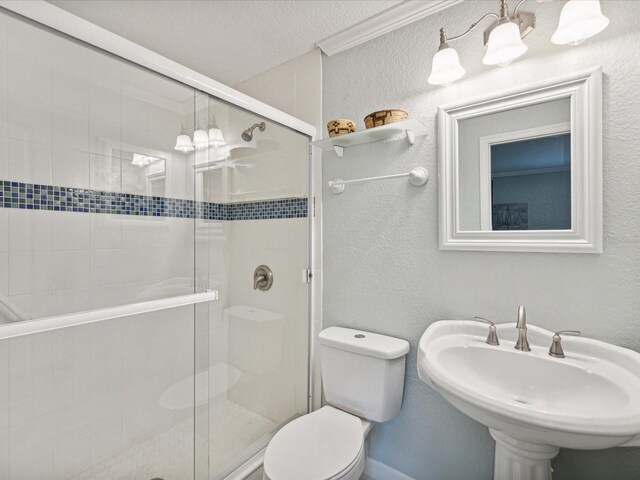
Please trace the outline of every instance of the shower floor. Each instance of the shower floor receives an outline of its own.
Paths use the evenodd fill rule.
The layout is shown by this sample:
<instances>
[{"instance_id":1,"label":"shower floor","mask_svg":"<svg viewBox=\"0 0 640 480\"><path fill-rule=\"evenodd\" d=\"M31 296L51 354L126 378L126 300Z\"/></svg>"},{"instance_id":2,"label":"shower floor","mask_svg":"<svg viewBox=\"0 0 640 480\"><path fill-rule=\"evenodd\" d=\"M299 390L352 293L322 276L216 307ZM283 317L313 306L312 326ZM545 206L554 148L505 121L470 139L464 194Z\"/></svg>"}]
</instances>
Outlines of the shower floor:
<instances>
[{"instance_id":1,"label":"shower floor","mask_svg":"<svg viewBox=\"0 0 640 480\"><path fill-rule=\"evenodd\" d=\"M140 444L135 445L119 455L88 470L71 480L150 480L156 478L167 480L187 480L193 478L194 462L194 420L190 418ZM224 400L215 404L210 410L209 426L210 450L209 462L211 473L231 467L252 446L269 436L277 426L275 422L230 400Z\"/></svg>"}]
</instances>

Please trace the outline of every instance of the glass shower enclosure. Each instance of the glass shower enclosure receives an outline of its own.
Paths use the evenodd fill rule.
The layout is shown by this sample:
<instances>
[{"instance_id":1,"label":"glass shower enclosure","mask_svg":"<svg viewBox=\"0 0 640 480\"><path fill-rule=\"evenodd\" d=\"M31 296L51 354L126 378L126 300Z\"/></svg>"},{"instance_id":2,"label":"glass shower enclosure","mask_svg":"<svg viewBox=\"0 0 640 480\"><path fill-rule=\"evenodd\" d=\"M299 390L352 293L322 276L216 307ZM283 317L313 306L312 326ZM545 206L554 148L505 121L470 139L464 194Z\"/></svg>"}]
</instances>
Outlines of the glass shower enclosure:
<instances>
[{"instance_id":1,"label":"glass shower enclosure","mask_svg":"<svg viewBox=\"0 0 640 480\"><path fill-rule=\"evenodd\" d=\"M309 267L309 137L0 8L0 479L225 479L263 449L279 427L309 410L309 296L305 273Z\"/></svg>"}]
</instances>

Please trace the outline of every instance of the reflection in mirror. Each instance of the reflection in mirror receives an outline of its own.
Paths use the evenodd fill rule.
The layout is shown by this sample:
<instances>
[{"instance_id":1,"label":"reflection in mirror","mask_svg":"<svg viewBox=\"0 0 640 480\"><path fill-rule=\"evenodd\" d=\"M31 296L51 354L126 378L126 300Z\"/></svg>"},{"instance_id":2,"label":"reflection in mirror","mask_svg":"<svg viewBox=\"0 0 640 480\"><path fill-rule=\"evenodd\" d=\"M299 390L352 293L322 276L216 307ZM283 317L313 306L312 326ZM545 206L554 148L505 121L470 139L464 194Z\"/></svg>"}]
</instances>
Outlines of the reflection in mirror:
<instances>
[{"instance_id":1,"label":"reflection in mirror","mask_svg":"<svg viewBox=\"0 0 640 480\"><path fill-rule=\"evenodd\" d=\"M570 132L560 134L494 144L490 145L491 200L491 224L487 225L492 230L559 230L571 228L571 211Z\"/></svg>"},{"instance_id":2,"label":"reflection in mirror","mask_svg":"<svg viewBox=\"0 0 640 480\"><path fill-rule=\"evenodd\" d=\"M519 108L467 118L458 122L459 148L459 227L461 231L550 230L571 230L571 153L570 98L566 97Z\"/></svg>"}]
</instances>

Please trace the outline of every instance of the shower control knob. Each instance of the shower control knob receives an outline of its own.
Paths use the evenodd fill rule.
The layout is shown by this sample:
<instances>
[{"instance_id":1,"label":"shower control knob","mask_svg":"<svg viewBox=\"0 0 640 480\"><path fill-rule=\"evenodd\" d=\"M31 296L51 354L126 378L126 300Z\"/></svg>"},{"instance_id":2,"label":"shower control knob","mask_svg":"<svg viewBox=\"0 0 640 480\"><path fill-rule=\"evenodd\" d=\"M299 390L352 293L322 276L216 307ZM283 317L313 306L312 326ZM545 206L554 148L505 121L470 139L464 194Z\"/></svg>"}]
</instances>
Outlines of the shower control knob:
<instances>
[{"instance_id":1,"label":"shower control knob","mask_svg":"<svg viewBox=\"0 0 640 480\"><path fill-rule=\"evenodd\" d=\"M273 274L271 270L267 265L261 265L256 268L254 272L253 283L253 289L255 290L268 291L271 287L273 283Z\"/></svg>"}]
</instances>

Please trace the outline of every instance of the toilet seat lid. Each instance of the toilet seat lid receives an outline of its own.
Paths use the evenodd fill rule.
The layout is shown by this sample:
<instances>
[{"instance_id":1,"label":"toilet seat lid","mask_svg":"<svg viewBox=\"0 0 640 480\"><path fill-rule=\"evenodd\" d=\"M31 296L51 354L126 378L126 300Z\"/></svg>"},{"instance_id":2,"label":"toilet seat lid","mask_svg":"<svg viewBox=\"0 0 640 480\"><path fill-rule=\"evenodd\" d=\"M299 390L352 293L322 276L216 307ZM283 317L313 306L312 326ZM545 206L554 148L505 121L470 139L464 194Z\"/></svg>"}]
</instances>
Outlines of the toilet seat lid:
<instances>
[{"instance_id":1,"label":"toilet seat lid","mask_svg":"<svg viewBox=\"0 0 640 480\"><path fill-rule=\"evenodd\" d=\"M273 438L266 449L264 461L265 472L270 479L279 480L303 479L308 480L324 480L334 478L349 468L359 457L363 448L363 430L361 420L357 417L329 406L325 406L319 410L301 417L284 426Z\"/></svg>"}]
</instances>

